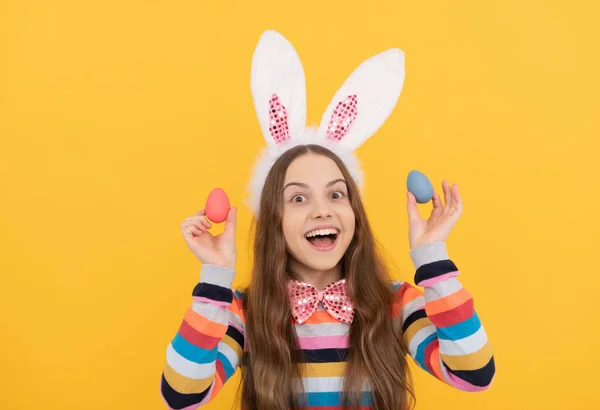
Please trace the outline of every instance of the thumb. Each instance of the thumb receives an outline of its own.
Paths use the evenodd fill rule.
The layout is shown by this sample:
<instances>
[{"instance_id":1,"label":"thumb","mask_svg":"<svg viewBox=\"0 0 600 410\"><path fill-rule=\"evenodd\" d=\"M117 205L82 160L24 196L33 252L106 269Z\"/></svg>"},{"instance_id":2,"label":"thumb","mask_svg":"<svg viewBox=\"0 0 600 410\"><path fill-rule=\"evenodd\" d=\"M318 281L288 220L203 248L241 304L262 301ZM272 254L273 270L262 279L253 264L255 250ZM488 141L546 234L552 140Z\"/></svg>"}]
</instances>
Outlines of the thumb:
<instances>
[{"instance_id":1,"label":"thumb","mask_svg":"<svg viewBox=\"0 0 600 410\"><path fill-rule=\"evenodd\" d=\"M416 198L414 196L411 192L407 192L407 210L409 221L412 222L420 219L420 215L417 206Z\"/></svg>"},{"instance_id":2,"label":"thumb","mask_svg":"<svg viewBox=\"0 0 600 410\"><path fill-rule=\"evenodd\" d=\"M233 236L235 234L236 222L236 215L237 209L236 207L232 207L228 212L225 223L225 228L224 230Z\"/></svg>"}]
</instances>

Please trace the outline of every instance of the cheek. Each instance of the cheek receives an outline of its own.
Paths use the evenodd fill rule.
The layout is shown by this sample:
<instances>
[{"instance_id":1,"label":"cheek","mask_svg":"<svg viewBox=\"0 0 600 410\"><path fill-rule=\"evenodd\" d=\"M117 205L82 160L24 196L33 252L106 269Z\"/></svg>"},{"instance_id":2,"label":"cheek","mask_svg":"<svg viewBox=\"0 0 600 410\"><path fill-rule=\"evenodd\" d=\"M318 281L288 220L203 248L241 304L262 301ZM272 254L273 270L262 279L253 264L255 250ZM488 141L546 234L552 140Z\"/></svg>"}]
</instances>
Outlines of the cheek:
<instances>
[{"instance_id":1,"label":"cheek","mask_svg":"<svg viewBox=\"0 0 600 410\"><path fill-rule=\"evenodd\" d=\"M342 220L343 228L349 233L353 233L355 228L355 216L353 211L349 204L342 214Z\"/></svg>"},{"instance_id":2,"label":"cheek","mask_svg":"<svg viewBox=\"0 0 600 410\"><path fill-rule=\"evenodd\" d=\"M282 222L282 228L284 237L288 242L299 235L302 230L302 225L301 220L297 212L293 212L285 211Z\"/></svg>"}]
</instances>

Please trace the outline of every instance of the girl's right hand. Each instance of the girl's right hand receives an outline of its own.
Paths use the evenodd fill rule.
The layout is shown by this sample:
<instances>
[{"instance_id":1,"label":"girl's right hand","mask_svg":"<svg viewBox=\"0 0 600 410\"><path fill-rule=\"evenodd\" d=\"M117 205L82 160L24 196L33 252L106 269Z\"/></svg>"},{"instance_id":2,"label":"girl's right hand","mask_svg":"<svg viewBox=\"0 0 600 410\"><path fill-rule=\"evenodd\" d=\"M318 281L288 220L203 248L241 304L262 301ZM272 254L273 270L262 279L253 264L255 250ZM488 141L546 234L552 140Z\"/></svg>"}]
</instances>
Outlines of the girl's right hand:
<instances>
[{"instance_id":1,"label":"girl's right hand","mask_svg":"<svg viewBox=\"0 0 600 410\"><path fill-rule=\"evenodd\" d=\"M205 210L201 210L194 215L185 219L181 224L181 228L182 234L189 248L198 259L204 264L212 264L234 269L236 261L235 230L237 208L233 207L228 212L223 233L214 236L208 231L212 226L205 216Z\"/></svg>"}]
</instances>

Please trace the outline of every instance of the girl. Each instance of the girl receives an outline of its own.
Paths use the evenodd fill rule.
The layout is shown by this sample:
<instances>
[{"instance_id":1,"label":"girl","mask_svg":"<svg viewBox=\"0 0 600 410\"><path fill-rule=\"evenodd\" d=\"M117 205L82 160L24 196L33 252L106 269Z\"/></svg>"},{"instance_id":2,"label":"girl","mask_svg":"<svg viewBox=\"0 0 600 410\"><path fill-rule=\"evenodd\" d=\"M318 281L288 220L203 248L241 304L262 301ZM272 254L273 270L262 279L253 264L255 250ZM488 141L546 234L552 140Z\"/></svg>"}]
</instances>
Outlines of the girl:
<instances>
[{"instance_id":1,"label":"girl","mask_svg":"<svg viewBox=\"0 0 600 410\"><path fill-rule=\"evenodd\" d=\"M392 281L378 251L361 199L361 171L352 152L381 126L397 102L404 78L404 54L395 48L365 61L346 81L327 108L319 129L304 128L305 104L303 69L293 47L278 32L264 32L253 57L252 88L256 110L269 146L256 166L252 181L252 204L255 212L254 259L250 284L247 289L232 291L236 259L235 234L236 208L230 209L223 233L215 237L208 230L212 227L203 210L181 222L181 230L188 247L202 263L199 282L193 290L193 301L168 349L161 382L161 394L169 409L193 409L211 402L239 366L241 371L241 406L246 410L299 409L408 409L414 401L408 369L408 355L425 371L452 387L466 391L487 390L495 373L493 351L474 308L472 297L457 280L458 270L446 253L445 240L463 210L457 186L443 182L444 204L436 192L433 197L433 209L428 220L421 220L414 195L407 193L410 254L416 270L414 280L425 292L406 282Z\"/></svg>"}]
</instances>

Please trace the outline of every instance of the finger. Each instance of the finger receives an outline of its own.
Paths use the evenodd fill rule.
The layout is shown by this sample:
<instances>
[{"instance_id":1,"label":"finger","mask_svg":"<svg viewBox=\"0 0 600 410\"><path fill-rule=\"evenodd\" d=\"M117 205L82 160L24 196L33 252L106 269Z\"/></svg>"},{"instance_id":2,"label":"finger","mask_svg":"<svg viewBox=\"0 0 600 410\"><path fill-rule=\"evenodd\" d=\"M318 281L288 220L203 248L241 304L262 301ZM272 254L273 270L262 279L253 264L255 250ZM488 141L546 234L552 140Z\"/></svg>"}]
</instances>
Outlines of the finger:
<instances>
[{"instance_id":1,"label":"finger","mask_svg":"<svg viewBox=\"0 0 600 410\"><path fill-rule=\"evenodd\" d=\"M225 223L225 227L224 230L233 234L235 233L237 208L236 207L232 207L228 212Z\"/></svg>"},{"instance_id":2,"label":"finger","mask_svg":"<svg viewBox=\"0 0 600 410\"><path fill-rule=\"evenodd\" d=\"M195 228L204 232L207 230L207 227L203 225L200 221L196 222L192 221L189 221L182 223L182 229L188 229L192 227L196 227Z\"/></svg>"},{"instance_id":3,"label":"finger","mask_svg":"<svg viewBox=\"0 0 600 410\"><path fill-rule=\"evenodd\" d=\"M206 215L206 210L204 209L201 210L195 213L195 215Z\"/></svg>"},{"instance_id":4,"label":"finger","mask_svg":"<svg viewBox=\"0 0 600 410\"><path fill-rule=\"evenodd\" d=\"M195 236L199 236L203 234L206 231L203 231L194 226L190 226L183 230L184 237L185 236L192 238Z\"/></svg>"},{"instance_id":5,"label":"finger","mask_svg":"<svg viewBox=\"0 0 600 410\"><path fill-rule=\"evenodd\" d=\"M185 221L197 221L202 223L207 229L211 229L212 227L212 225L205 216L201 215L197 215L199 216L188 217Z\"/></svg>"},{"instance_id":6,"label":"finger","mask_svg":"<svg viewBox=\"0 0 600 410\"><path fill-rule=\"evenodd\" d=\"M444 208L440 197L438 193L434 192L432 200L433 208L431 213L430 220L436 219L438 217L442 214Z\"/></svg>"},{"instance_id":7,"label":"finger","mask_svg":"<svg viewBox=\"0 0 600 410\"><path fill-rule=\"evenodd\" d=\"M416 220L420 218L420 214L419 213L415 196L410 192L407 192L407 211L409 219L410 220Z\"/></svg>"},{"instance_id":8,"label":"finger","mask_svg":"<svg viewBox=\"0 0 600 410\"><path fill-rule=\"evenodd\" d=\"M455 211L456 205L455 194L455 190L456 184L452 184L450 188L450 199L451 205L449 211L449 213L453 213Z\"/></svg>"},{"instance_id":9,"label":"finger","mask_svg":"<svg viewBox=\"0 0 600 410\"><path fill-rule=\"evenodd\" d=\"M456 212L461 213L463 208L462 200L460 196L458 185L459 184L454 184L452 192L455 206L454 207L454 212Z\"/></svg>"},{"instance_id":10,"label":"finger","mask_svg":"<svg viewBox=\"0 0 600 410\"><path fill-rule=\"evenodd\" d=\"M205 230L199 229L197 227L193 226L190 229L190 230L194 235L195 236L199 236L206 232Z\"/></svg>"},{"instance_id":11,"label":"finger","mask_svg":"<svg viewBox=\"0 0 600 410\"><path fill-rule=\"evenodd\" d=\"M207 227L205 226L201 223L194 223L193 226L198 229L204 232L208 231L207 230Z\"/></svg>"},{"instance_id":12,"label":"finger","mask_svg":"<svg viewBox=\"0 0 600 410\"><path fill-rule=\"evenodd\" d=\"M205 216L197 215L196 216L192 216L185 219L185 221L195 221L200 220L206 218Z\"/></svg>"},{"instance_id":13,"label":"finger","mask_svg":"<svg viewBox=\"0 0 600 410\"><path fill-rule=\"evenodd\" d=\"M443 190L444 194L444 209L443 214L447 214L451 207L452 203L451 194L449 186L448 181L444 180L442 183Z\"/></svg>"}]
</instances>

